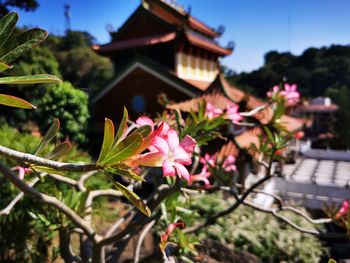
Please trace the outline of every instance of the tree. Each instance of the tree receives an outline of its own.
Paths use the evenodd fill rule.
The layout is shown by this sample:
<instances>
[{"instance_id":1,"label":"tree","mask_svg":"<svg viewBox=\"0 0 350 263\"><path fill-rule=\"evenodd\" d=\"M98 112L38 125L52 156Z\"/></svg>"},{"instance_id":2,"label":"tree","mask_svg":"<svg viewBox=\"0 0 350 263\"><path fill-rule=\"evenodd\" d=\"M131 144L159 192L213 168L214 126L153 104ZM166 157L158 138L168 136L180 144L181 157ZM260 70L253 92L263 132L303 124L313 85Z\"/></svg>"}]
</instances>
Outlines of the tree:
<instances>
[{"instance_id":1,"label":"tree","mask_svg":"<svg viewBox=\"0 0 350 263\"><path fill-rule=\"evenodd\" d=\"M22 9L25 11L34 11L37 7L38 9L39 4L37 0L0 0L0 17L1 17L7 14L13 8L17 8Z\"/></svg>"}]
</instances>

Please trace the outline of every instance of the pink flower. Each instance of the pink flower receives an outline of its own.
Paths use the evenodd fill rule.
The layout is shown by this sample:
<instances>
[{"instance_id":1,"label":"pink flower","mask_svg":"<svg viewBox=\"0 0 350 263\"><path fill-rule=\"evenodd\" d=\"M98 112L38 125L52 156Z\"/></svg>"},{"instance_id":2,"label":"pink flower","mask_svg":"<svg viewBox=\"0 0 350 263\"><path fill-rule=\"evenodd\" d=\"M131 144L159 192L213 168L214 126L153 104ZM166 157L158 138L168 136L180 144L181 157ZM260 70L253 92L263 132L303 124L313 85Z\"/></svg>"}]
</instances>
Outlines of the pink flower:
<instances>
[{"instance_id":1,"label":"pink flower","mask_svg":"<svg viewBox=\"0 0 350 263\"><path fill-rule=\"evenodd\" d=\"M206 187L210 186L210 182L209 182L208 178L211 174L208 170L207 172L207 167L208 166L204 165L200 173L195 175L190 175L190 183L192 183L196 181L200 181L204 182L205 186Z\"/></svg>"},{"instance_id":2,"label":"pink flower","mask_svg":"<svg viewBox=\"0 0 350 263\"><path fill-rule=\"evenodd\" d=\"M239 112L238 113L239 106L236 104L231 102L227 104L226 111L226 118L231 120L233 123L237 123L241 121L243 118Z\"/></svg>"},{"instance_id":3,"label":"pink flower","mask_svg":"<svg viewBox=\"0 0 350 263\"><path fill-rule=\"evenodd\" d=\"M154 123L149 117L145 116L143 116L139 117L136 121L136 124L140 127L145 125L149 125L151 128L153 132L154 128Z\"/></svg>"},{"instance_id":4,"label":"pink flower","mask_svg":"<svg viewBox=\"0 0 350 263\"><path fill-rule=\"evenodd\" d=\"M140 116L136 121L137 126L140 127L145 125L149 125L151 128L152 133L155 129L154 128L155 124L154 123L149 117L145 116ZM157 135L162 136L166 135L169 129L170 129L169 125L165 122L160 122L157 127L156 132L157 130Z\"/></svg>"},{"instance_id":5,"label":"pink flower","mask_svg":"<svg viewBox=\"0 0 350 263\"><path fill-rule=\"evenodd\" d=\"M151 128L151 133L145 138L144 139L142 146L140 149L141 152L147 149L147 148L151 151L158 151L151 145L153 140L156 136L164 137L165 138L170 128L168 124L165 122L161 122L158 124L156 130L155 127L154 122L149 118L146 116L140 116L136 121L137 126L140 127L145 125L149 125Z\"/></svg>"},{"instance_id":6,"label":"pink flower","mask_svg":"<svg viewBox=\"0 0 350 263\"><path fill-rule=\"evenodd\" d=\"M271 98L275 96L275 95L279 93L279 95L285 99L288 105L292 105L299 102L300 98L300 94L297 90L297 85L295 84L291 84L285 83L284 85L284 89L280 91L279 90L279 86L277 86L277 85L272 88L272 90L267 92L267 96Z\"/></svg>"},{"instance_id":7,"label":"pink flower","mask_svg":"<svg viewBox=\"0 0 350 263\"><path fill-rule=\"evenodd\" d=\"M217 108L212 104L209 101L206 105L206 109L205 113L209 120L219 116L219 115L223 114L223 111L221 109Z\"/></svg>"},{"instance_id":8,"label":"pink flower","mask_svg":"<svg viewBox=\"0 0 350 263\"><path fill-rule=\"evenodd\" d=\"M234 164L236 159L235 158L233 155L229 155L225 161L224 160L223 166L222 166L225 171L228 172L236 171L236 166Z\"/></svg>"},{"instance_id":9,"label":"pink flower","mask_svg":"<svg viewBox=\"0 0 350 263\"><path fill-rule=\"evenodd\" d=\"M300 97L300 93L297 90L297 85L295 84L289 85L291 84L286 83L284 86L284 90L282 90L280 94L284 97L289 105L294 104L298 102L299 102Z\"/></svg>"},{"instance_id":10,"label":"pink flower","mask_svg":"<svg viewBox=\"0 0 350 263\"><path fill-rule=\"evenodd\" d=\"M149 148L150 152L140 155L139 157L132 161L132 164L154 167L163 167L163 176L174 176L177 174L180 178L184 178L188 181L190 180L188 171L184 165L188 165L192 163L191 155L192 155L195 145L195 140L189 136L186 136L180 143L177 132L173 129L169 129L166 135L162 136L155 136Z\"/></svg>"},{"instance_id":11,"label":"pink flower","mask_svg":"<svg viewBox=\"0 0 350 263\"><path fill-rule=\"evenodd\" d=\"M210 167L214 167L216 162L216 156L215 154L211 156L210 154L206 153L205 153L204 157L202 157L201 156L200 161L204 166L208 166L209 165Z\"/></svg>"},{"instance_id":12,"label":"pink flower","mask_svg":"<svg viewBox=\"0 0 350 263\"><path fill-rule=\"evenodd\" d=\"M349 202L350 204L349 200L345 200L344 202L343 200L342 206L338 212L336 217L338 218L343 216L347 214L349 209Z\"/></svg>"},{"instance_id":13,"label":"pink flower","mask_svg":"<svg viewBox=\"0 0 350 263\"><path fill-rule=\"evenodd\" d=\"M279 91L279 87L280 86L276 85L272 87L272 90L268 91L267 94L268 97L271 98L276 95Z\"/></svg>"},{"instance_id":14,"label":"pink flower","mask_svg":"<svg viewBox=\"0 0 350 263\"><path fill-rule=\"evenodd\" d=\"M18 176L20 180L23 180L26 173L27 174L31 172L32 171L28 168L26 168L19 166L17 166L13 169L16 171L17 170L18 172Z\"/></svg>"}]
</instances>

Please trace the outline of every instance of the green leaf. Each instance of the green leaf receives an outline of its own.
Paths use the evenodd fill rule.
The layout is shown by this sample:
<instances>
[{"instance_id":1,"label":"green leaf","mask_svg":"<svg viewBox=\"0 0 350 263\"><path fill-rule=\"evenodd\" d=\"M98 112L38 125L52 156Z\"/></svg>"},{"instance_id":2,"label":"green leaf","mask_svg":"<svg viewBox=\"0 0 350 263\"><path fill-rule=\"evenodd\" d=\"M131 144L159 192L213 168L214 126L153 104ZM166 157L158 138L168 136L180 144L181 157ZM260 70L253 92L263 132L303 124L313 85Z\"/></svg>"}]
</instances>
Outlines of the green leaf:
<instances>
[{"instance_id":1,"label":"green leaf","mask_svg":"<svg viewBox=\"0 0 350 263\"><path fill-rule=\"evenodd\" d=\"M276 143L275 141L275 137L267 126L263 126L263 128L265 132L266 133L268 138L271 142L275 144Z\"/></svg>"},{"instance_id":2,"label":"green leaf","mask_svg":"<svg viewBox=\"0 0 350 263\"><path fill-rule=\"evenodd\" d=\"M128 200L144 214L149 217L151 216L151 212L149 208L145 205L141 198L132 191L123 185L118 182L113 180L113 183L114 185Z\"/></svg>"},{"instance_id":3,"label":"green leaf","mask_svg":"<svg viewBox=\"0 0 350 263\"><path fill-rule=\"evenodd\" d=\"M114 133L115 133L114 129L114 125L112 121L110 119L106 118L105 119L104 136L100 154L98 159L97 163L102 162L105 158L107 154L111 149L113 144L114 138Z\"/></svg>"},{"instance_id":4,"label":"green leaf","mask_svg":"<svg viewBox=\"0 0 350 263\"><path fill-rule=\"evenodd\" d=\"M144 125L136 129L133 133L137 133L141 135L144 138L146 138L151 132L152 131L151 126L147 125Z\"/></svg>"},{"instance_id":5,"label":"green leaf","mask_svg":"<svg viewBox=\"0 0 350 263\"><path fill-rule=\"evenodd\" d=\"M110 173L115 174L132 179L132 180L141 181L145 181L145 179L134 172L130 170L121 168L119 167L115 167L113 168L109 168L105 169L105 171Z\"/></svg>"},{"instance_id":6,"label":"green leaf","mask_svg":"<svg viewBox=\"0 0 350 263\"><path fill-rule=\"evenodd\" d=\"M198 107L198 117L199 121L202 121L205 117L206 106L206 102L205 100L201 100L203 101L199 102Z\"/></svg>"},{"instance_id":7,"label":"green leaf","mask_svg":"<svg viewBox=\"0 0 350 263\"><path fill-rule=\"evenodd\" d=\"M20 98L14 96L2 94L0 94L0 104L13 107L27 109L35 109L36 107L30 103Z\"/></svg>"},{"instance_id":8,"label":"green leaf","mask_svg":"<svg viewBox=\"0 0 350 263\"><path fill-rule=\"evenodd\" d=\"M48 159L53 160L57 160L63 156L65 156L72 148L72 146L70 142L68 141L64 141L66 142L61 143L54 148L46 157Z\"/></svg>"},{"instance_id":9,"label":"green leaf","mask_svg":"<svg viewBox=\"0 0 350 263\"><path fill-rule=\"evenodd\" d=\"M41 152L49 143L56 135L59 129L60 125L59 119L55 118L54 119L53 123L46 133L39 145L36 151L35 150L35 155L39 155Z\"/></svg>"},{"instance_id":10,"label":"green leaf","mask_svg":"<svg viewBox=\"0 0 350 263\"><path fill-rule=\"evenodd\" d=\"M22 76L6 77L0 78L0 84L31 84L50 83L60 83L61 81L59 78L53 75L47 74L37 74L39 75Z\"/></svg>"},{"instance_id":11,"label":"green leaf","mask_svg":"<svg viewBox=\"0 0 350 263\"><path fill-rule=\"evenodd\" d=\"M336 263L338 262L333 259L329 259L328 263Z\"/></svg>"},{"instance_id":12,"label":"green leaf","mask_svg":"<svg viewBox=\"0 0 350 263\"><path fill-rule=\"evenodd\" d=\"M18 20L18 14L15 12L11 12L4 16L0 21L0 48L5 44L13 31Z\"/></svg>"},{"instance_id":13,"label":"green leaf","mask_svg":"<svg viewBox=\"0 0 350 263\"><path fill-rule=\"evenodd\" d=\"M49 174L53 174L64 175L64 172L62 171L55 170L55 169L43 166L32 165L30 168L34 170L36 172L44 172Z\"/></svg>"},{"instance_id":14,"label":"green leaf","mask_svg":"<svg viewBox=\"0 0 350 263\"><path fill-rule=\"evenodd\" d=\"M12 68L12 66L10 66L4 63L0 62L0 73L6 71L8 69Z\"/></svg>"},{"instance_id":15,"label":"green leaf","mask_svg":"<svg viewBox=\"0 0 350 263\"><path fill-rule=\"evenodd\" d=\"M127 111L125 107L124 108L123 117L118 129L117 133L114 140L113 148L117 145L120 139L127 129L128 112Z\"/></svg>"},{"instance_id":16,"label":"green leaf","mask_svg":"<svg viewBox=\"0 0 350 263\"><path fill-rule=\"evenodd\" d=\"M108 165L123 161L127 159L138 151L142 143L143 139L141 135L137 133L135 133L130 135L123 140L107 154L106 158L101 163L105 165Z\"/></svg>"},{"instance_id":17,"label":"green leaf","mask_svg":"<svg viewBox=\"0 0 350 263\"><path fill-rule=\"evenodd\" d=\"M0 50L0 61L6 63L10 63L38 44L42 41L47 37L47 32L41 29L37 28L33 28L13 37L12 37L8 40L9 44L4 48Z\"/></svg>"}]
</instances>

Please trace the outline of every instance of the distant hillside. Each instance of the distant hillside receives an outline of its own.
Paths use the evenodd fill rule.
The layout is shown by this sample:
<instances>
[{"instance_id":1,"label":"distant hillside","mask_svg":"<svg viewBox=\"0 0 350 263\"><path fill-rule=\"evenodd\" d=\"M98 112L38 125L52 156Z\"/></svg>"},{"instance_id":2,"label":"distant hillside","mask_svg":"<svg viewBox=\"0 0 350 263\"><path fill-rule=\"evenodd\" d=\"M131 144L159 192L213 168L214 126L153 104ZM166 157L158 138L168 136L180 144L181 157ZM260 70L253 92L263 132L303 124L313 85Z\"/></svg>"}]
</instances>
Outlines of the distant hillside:
<instances>
[{"instance_id":1,"label":"distant hillside","mask_svg":"<svg viewBox=\"0 0 350 263\"><path fill-rule=\"evenodd\" d=\"M268 52L265 56L264 66L250 73L232 74L228 76L229 81L235 84L239 87L261 97L266 97L266 92L274 85L280 83L283 79L290 83L296 83L303 97L329 96L340 107L334 129L336 133L336 138L326 141L324 146L341 149L350 149L350 45L343 46L339 45L331 45L333 46L320 48L310 48L304 51L300 56L296 56L288 52L282 53L274 51Z\"/></svg>"},{"instance_id":2,"label":"distant hillside","mask_svg":"<svg viewBox=\"0 0 350 263\"><path fill-rule=\"evenodd\" d=\"M245 89L250 91L263 98L269 88L280 82L284 77L289 83L297 83L303 96L309 97L324 96L328 88L339 88L343 86L350 88L350 45L345 46L337 45L333 45L329 47L319 48L310 48L304 51L300 56L296 56L288 52L282 53L275 51L268 52L265 56L264 66L250 73L243 73L229 76L230 81Z\"/></svg>"}]
</instances>

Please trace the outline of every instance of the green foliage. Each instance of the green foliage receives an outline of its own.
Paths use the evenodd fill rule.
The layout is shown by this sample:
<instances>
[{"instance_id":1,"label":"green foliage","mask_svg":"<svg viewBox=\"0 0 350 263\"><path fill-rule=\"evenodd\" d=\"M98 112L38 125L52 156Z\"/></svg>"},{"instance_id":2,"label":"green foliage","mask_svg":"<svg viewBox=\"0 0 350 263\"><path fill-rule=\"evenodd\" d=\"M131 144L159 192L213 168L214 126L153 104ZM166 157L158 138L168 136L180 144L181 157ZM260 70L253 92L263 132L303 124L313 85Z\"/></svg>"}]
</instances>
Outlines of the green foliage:
<instances>
[{"instance_id":1,"label":"green foliage","mask_svg":"<svg viewBox=\"0 0 350 263\"><path fill-rule=\"evenodd\" d=\"M22 9L25 11L34 11L39 5L38 1L36 0L0 0L0 17L6 14L13 8L17 8Z\"/></svg>"},{"instance_id":2,"label":"green foliage","mask_svg":"<svg viewBox=\"0 0 350 263\"><path fill-rule=\"evenodd\" d=\"M318 49L314 48L310 48L306 50L299 56L295 56L288 52L282 53L275 51L268 52L265 56L265 63L261 68L250 73L243 73L234 75L230 77L231 81L239 85L255 91L258 96L263 97L270 88L280 82L285 78L291 83L295 83L299 85L299 89L303 96L324 96L326 90L330 87L350 86L350 46L331 45L333 46Z\"/></svg>"},{"instance_id":3,"label":"green foliage","mask_svg":"<svg viewBox=\"0 0 350 263\"><path fill-rule=\"evenodd\" d=\"M9 215L4 215L0 216L0 262L47 262L49 257L49 251L53 236L55 236L54 231L60 223L60 215L56 210L35 201L29 198L25 198L17 204ZM1 145L13 149L24 152L33 153L37 150L39 144L42 138L26 133L21 133L17 130L6 125L0 126L0 137ZM18 193L17 189L0 175L1 188L0 191L0 205L1 209L8 205L14 195ZM85 153L80 151L74 146L67 156L70 161L76 161L91 162L91 158ZM103 183L101 176L95 176L89 183L89 187L97 187L101 188L106 187L106 183ZM40 186L42 191L53 193L51 190L57 188L52 181L45 179L45 183ZM65 188L61 188L61 192L66 199L73 195L69 192L75 190ZM55 147L51 142L42 152L44 155L52 151ZM18 164L17 163L1 157L1 161L11 167ZM74 201L74 197L70 198ZM76 204L76 201L71 204Z\"/></svg>"},{"instance_id":4,"label":"green foliage","mask_svg":"<svg viewBox=\"0 0 350 263\"><path fill-rule=\"evenodd\" d=\"M350 117L350 89L345 86L338 88L330 88L326 91L327 96L331 97L335 104L339 106L340 110L335 114L336 120L335 126L334 128L337 132L337 138L332 139L328 142L332 148L340 149L349 148L350 146L350 121L349 123Z\"/></svg>"},{"instance_id":5,"label":"green foliage","mask_svg":"<svg viewBox=\"0 0 350 263\"><path fill-rule=\"evenodd\" d=\"M91 93L94 93L101 89L112 76L112 65L109 59L98 55L89 47L77 47L75 48L58 52L57 56L60 66L60 70L65 80L72 82L73 85Z\"/></svg>"},{"instance_id":6,"label":"green foliage","mask_svg":"<svg viewBox=\"0 0 350 263\"><path fill-rule=\"evenodd\" d=\"M233 244L238 251L245 250L258 256L264 262L318 262L322 254L322 246L320 242L317 238L297 231L270 215L244 207L241 207L233 213L223 218L220 218L217 223L201 231L199 236L200 240L207 238L211 238L224 243ZM209 215L225 209L229 205L226 198L219 194L209 194L196 197L189 207L204 211ZM294 222L303 227L310 228L313 226L294 214L283 214Z\"/></svg>"},{"instance_id":7,"label":"green foliage","mask_svg":"<svg viewBox=\"0 0 350 263\"><path fill-rule=\"evenodd\" d=\"M0 73L12 68L12 66L8 65L38 44L46 38L47 32L41 29L36 28L27 30L18 34L13 34L18 18L18 14L14 12L8 14L0 19ZM57 77L44 74L39 75L25 76L0 77L0 84L23 84L46 83L59 83L60 81ZM22 99L12 95L0 94L0 104L16 108L33 109L36 107L28 102Z\"/></svg>"},{"instance_id":8,"label":"green foliage","mask_svg":"<svg viewBox=\"0 0 350 263\"><path fill-rule=\"evenodd\" d=\"M49 85L45 88L45 92L39 97L39 94L32 99L38 105L40 105L31 118L38 123L41 131L44 133L51 124L53 118L60 118L61 126L60 134L62 139L64 136L68 136L73 143L82 144L86 143L85 131L87 126L89 117L88 104L88 96L83 92L74 88L70 83L66 82L58 85Z\"/></svg>"}]
</instances>

